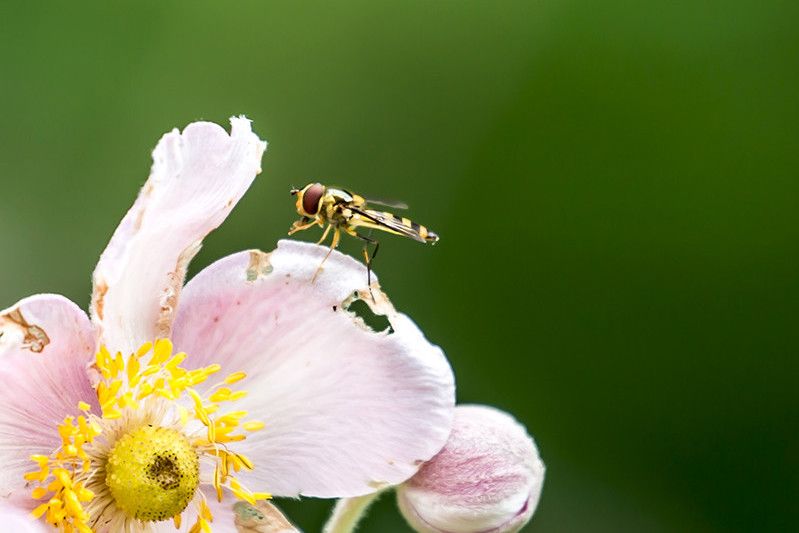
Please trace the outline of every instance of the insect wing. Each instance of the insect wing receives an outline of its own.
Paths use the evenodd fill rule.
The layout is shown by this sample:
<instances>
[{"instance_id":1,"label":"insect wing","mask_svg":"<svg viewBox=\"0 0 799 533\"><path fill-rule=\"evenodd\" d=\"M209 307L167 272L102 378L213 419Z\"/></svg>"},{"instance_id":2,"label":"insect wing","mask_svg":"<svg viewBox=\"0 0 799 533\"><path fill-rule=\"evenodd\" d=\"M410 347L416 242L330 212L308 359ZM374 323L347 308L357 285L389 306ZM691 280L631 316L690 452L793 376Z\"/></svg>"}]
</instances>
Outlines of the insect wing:
<instances>
[{"instance_id":1,"label":"insect wing","mask_svg":"<svg viewBox=\"0 0 799 533\"><path fill-rule=\"evenodd\" d=\"M395 209L407 210L410 207L404 202L393 200L369 197L364 199L368 205L375 205Z\"/></svg>"},{"instance_id":2,"label":"insect wing","mask_svg":"<svg viewBox=\"0 0 799 533\"><path fill-rule=\"evenodd\" d=\"M372 221L378 226L382 226L393 232L420 242L426 242L419 232L419 225L407 219L404 219L387 212L381 212L373 210L365 210L353 209L355 212Z\"/></svg>"}]
</instances>

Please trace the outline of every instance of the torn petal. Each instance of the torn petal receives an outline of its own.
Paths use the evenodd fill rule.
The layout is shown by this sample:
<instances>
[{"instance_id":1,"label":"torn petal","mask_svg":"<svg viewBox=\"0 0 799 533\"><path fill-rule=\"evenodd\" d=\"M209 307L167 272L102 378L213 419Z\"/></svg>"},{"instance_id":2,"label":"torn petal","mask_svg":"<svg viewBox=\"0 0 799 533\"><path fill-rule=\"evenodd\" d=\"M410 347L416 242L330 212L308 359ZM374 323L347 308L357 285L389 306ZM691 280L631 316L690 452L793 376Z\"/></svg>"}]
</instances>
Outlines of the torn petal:
<instances>
[{"instance_id":1,"label":"torn petal","mask_svg":"<svg viewBox=\"0 0 799 533\"><path fill-rule=\"evenodd\" d=\"M144 342L168 335L188 263L199 249L202 239L223 221L260 171L260 160L267 145L251 131L249 119L233 117L231 134L216 124L204 122L189 124L182 133L176 129L164 135L153 152L153 164L150 176L133 205L120 224L102 255L94 273L94 291L92 301L92 317L105 344L114 351L131 352Z\"/></svg>"},{"instance_id":2,"label":"torn petal","mask_svg":"<svg viewBox=\"0 0 799 533\"><path fill-rule=\"evenodd\" d=\"M90 321L83 311L66 298L56 295L37 295L22 300L10 308L0 312L0 423L0 455L3 459L3 467L0 471L0 496L7 496L24 485L23 474L35 466L28 458L33 453L49 454L61 444L55 429L67 415L78 415L77 403L83 400L96 408L96 393L90 384L86 369L95 352L94 335Z\"/></svg>"},{"instance_id":3,"label":"torn petal","mask_svg":"<svg viewBox=\"0 0 799 533\"><path fill-rule=\"evenodd\" d=\"M174 327L173 337L176 347L190 354L191 367L219 363L229 372L244 370L249 377L240 383L250 395L236 404L263 419L267 428L249 435L240 447L257 465L247 484L280 496L344 497L362 495L405 480L442 447L450 431L454 401L454 377L442 350L428 342L410 318L395 311L386 300L377 309L385 313L394 333L374 333L345 307L354 293L366 291L366 268L351 258L334 251L314 284L310 280L328 249L305 243L283 240L271 255L255 251L238 253L218 261L197 275L186 287Z\"/></svg>"}]
</instances>

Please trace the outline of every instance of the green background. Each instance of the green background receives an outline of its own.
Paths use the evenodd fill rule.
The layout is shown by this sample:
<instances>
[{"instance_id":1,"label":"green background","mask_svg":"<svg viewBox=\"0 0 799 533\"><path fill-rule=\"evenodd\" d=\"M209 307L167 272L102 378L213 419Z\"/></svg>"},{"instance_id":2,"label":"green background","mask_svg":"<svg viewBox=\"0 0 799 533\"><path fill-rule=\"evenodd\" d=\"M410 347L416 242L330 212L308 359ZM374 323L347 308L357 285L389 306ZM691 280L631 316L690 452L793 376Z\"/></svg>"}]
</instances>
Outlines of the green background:
<instances>
[{"instance_id":1,"label":"green background","mask_svg":"<svg viewBox=\"0 0 799 533\"><path fill-rule=\"evenodd\" d=\"M85 307L95 260L149 172L151 148L163 132L201 118L225 123L230 115L245 113L269 145L261 177L196 259L192 272L228 253L251 247L271 249L296 217L288 189L315 179L410 203L410 215L443 236L434 248L386 236L375 268L397 307L416 319L431 340L445 348L457 375L459 401L491 404L513 413L534 434L548 468L543 497L529 532L708 531L788 531L799 521L799 333L799 149L799 4L793 1L689 1L667 2L538 0L515 2L193 2L1 3L0 10L0 308L34 292L61 292ZM382 500L364 524L364 532L407 531L391 497ZM282 506L308 533L318 530L330 503L310 501ZM348 241L342 249L357 254L360 246Z\"/></svg>"}]
</instances>

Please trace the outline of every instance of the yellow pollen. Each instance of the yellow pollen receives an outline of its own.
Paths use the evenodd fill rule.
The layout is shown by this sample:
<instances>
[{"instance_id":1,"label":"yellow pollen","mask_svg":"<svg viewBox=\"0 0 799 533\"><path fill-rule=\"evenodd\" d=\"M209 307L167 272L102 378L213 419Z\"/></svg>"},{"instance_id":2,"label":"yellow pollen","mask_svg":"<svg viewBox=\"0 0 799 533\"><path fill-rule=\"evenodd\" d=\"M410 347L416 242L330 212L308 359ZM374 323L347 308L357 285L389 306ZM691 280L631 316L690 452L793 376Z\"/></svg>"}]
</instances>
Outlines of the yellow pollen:
<instances>
[{"instance_id":1,"label":"yellow pollen","mask_svg":"<svg viewBox=\"0 0 799 533\"><path fill-rule=\"evenodd\" d=\"M161 521L175 516L184 510L193 496L199 484L199 465L197 453L183 434L175 430L160 427L144 426L121 437L110 452L106 466L106 483L118 507L132 517L144 521Z\"/></svg>"},{"instance_id":2,"label":"yellow pollen","mask_svg":"<svg viewBox=\"0 0 799 533\"><path fill-rule=\"evenodd\" d=\"M129 520L144 522L172 519L179 528L186 508L193 499L197 501L196 518L190 531L209 531L213 518L202 493L198 492L200 456L205 456L215 462L212 484L220 503L226 489L238 499L251 503L272 497L267 493L250 491L239 483L236 474L243 469L253 470L254 464L249 458L232 450L230 444L247 439L245 432L259 431L266 426L262 421L246 421L247 411L226 411L223 407L246 396L246 390L232 390L230 386L246 378L245 372L233 372L202 394L194 389L222 369L218 363L190 370L179 366L190 359L185 353L173 353L172 341L161 339L143 345L132 354L110 353L104 345L97 352L94 365L101 378L96 388L97 403L81 402L76 405L79 416L66 416L57 429L62 445L50 455L31 455L37 469L23 476L31 485L31 496L42 503L31 513L64 532L90 533L102 514L103 523L130 524ZM204 433L186 432L194 420L206 427Z\"/></svg>"}]
</instances>

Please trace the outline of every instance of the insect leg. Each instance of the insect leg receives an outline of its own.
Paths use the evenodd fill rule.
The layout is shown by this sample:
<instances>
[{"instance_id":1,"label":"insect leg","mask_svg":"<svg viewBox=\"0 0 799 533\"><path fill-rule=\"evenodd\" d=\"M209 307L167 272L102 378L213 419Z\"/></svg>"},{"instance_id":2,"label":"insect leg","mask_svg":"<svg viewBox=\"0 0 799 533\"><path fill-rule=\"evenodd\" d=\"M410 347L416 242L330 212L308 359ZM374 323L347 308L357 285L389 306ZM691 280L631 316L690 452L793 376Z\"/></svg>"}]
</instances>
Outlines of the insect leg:
<instances>
[{"instance_id":1,"label":"insect leg","mask_svg":"<svg viewBox=\"0 0 799 533\"><path fill-rule=\"evenodd\" d=\"M372 253L371 260L372 261L376 258L379 248L379 241L373 239L373 242L375 246Z\"/></svg>"},{"instance_id":2,"label":"insect leg","mask_svg":"<svg viewBox=\"0 0 799 533\"><path fill-rule=\"evenodd\" d=\"M317 220L313 220L307 221L310 219L305 218L294 222L289 230L288 235L291 235L297 232L302 231L311 227L317 224Z\"/></svg>"},{"instance_id":3,"label":"insect leg","mask_svg":"<svg viewBox=\"0 0 799 533\"><path fill-rule=\"evenodd\" d=\"M367 268L367 283L374 302L374 296L371 292L372 288L371 276L372 268L372 264L379 250L379 241L367 236L359 234L353 231L352 234L358 238L364 241L363 256L364 254L365 261ZM370 258L368 251L368 244L374 244L374 249Z\"/></svg>"},{"instance_id":4,"label":"insect leg","mask_svg":"<svg viewBox=\"0 0 799 533\"><path fill-rule=\"evenodd\" d=\"M329 257L334 249L338 246L340 238L340 230L338 226L336 226L333 231L334 231L331 245L329 250L320 264L311 280L311 283L314 283L317 277L322 270L323 265Z\"/></svg>"},{"instance_id":5,"label":"insect leg","mask_svg":"<svg viewBox=\"0 0 799 533\"><path fill-rule=\"evenodd\" d=\"M371 260L372 261L376 258L379 248L379 244L381 244L377 240L372 238L372 231L370 228L369 234L366 236L369 237L369 242L372 242L375 246L375 247L372 253Z\"/></svg>"},{"instance_id":6,"label":"insect leg","mask_svg":"<svg viewBox=\"0 0 799 533\"><path fill-rule=\"evenodd\" d=\"M323 233L322 237L320 239L317 243L319 245L326 240L326 239L332 227L331 223L330 225L329 223Z\"/></svg>"}]
</instances>

